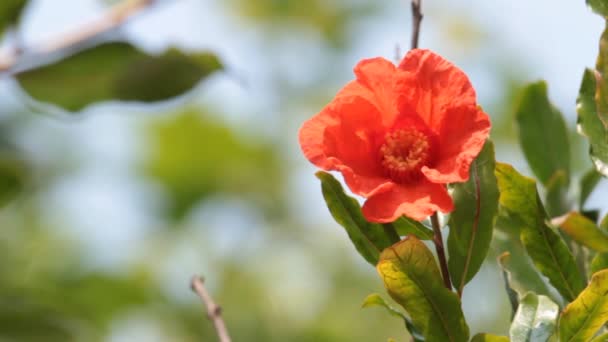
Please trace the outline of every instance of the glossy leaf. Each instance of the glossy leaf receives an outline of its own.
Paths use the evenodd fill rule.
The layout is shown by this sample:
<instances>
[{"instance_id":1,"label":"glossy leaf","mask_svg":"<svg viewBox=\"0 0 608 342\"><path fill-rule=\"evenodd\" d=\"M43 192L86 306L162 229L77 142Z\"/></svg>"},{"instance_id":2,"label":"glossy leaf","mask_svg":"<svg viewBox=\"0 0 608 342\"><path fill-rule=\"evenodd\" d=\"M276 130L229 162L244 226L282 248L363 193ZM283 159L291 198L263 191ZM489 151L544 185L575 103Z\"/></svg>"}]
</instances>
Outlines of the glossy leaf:
<instances>
[{"instance_id":1,"label":"glossy leaf","mask_svg":"<svg viewBox=\"0 0 608 342\"><path fill-rule=\"evenodd\" d=\"M410 319L402 313L397 310L389 305L379 294L374 293L367 296L362 304L362 308L366 308L374 306L379 306L385 308L390 315L400 318L404 321L406 328L412 337L415 342L424 341L424 337L420 334L414 326Z\"/></svg>"},{"instance_id":2,"label":"glossy leaf","mask_svg":"<svg viewBox=\"0 0 608 342\"><path fill-rule=\"evenodd\" d=\"M0 3L0 37L8 27L17 23L24 9L28 2L28 0L2 0Z\"/></svg>"},{"instance_id":3,"label":"glossy leaf","mask_svg":"<svg viewBox=\"0 0 608 342\"><path fill-rule=\"evenodd\" d=\"M384 249L396 242L393 238L384 231L382 225L368 222L363 216L359 203L353 198L345 194L342 186L331 174L321 171L316 173L317 178L321 179L322 192L328 207L335 221L345 229L350 239L359 253L372 265L377 265L380 254Z\"/></svg>"},{"instance_id":4,"label":"glossy leaf","mask_svg":"<svg viewBox=\"0 0 608 342\"><path fill-rule=\"evenodd\" d=\"M399 235L404 236L412 234L422 240L429 240L433 238L433 234L432 230L423 225L422 223L411 219L406 217L401 217L391 224L393 225Z\"/></svg>"},{"instance_id":5,"label":"glossy leaf","mask_svg":"<svg viewBox=\"0 0 608 342\"><path fill-rule=\"evenodd\" d=\"M584 73L577 101L577 127L579 133L587 137L590 146L589 150L590 156L598 172L605 176L608 176L608 134L606 129L602 123L598 114L595 100L596 86L596 73L592 70L586 69Z\"/></svg>"},{"instance_id":6,"label":"glossy leaf","mask_svg":"<svg viewBox=\"0 0 608 342\"><path fill-rule=\"evenodd\" d=\"M474 276L479 270L489 250L495 220L498 209L498 188L495 173L495 162L494 147L492 141L487 141L483 149L472 164L469 171L470 175L467 182L454 185L452 195L456 209L451 213L449 222L450 230L448 238L449 270L455 287L461 292L464 287Z\"/></svg>"},{"instance_id":7,"label":"glossy leaf","mask_svg":"<svg viewBox=\"0 0 608 342\"><path fill-rule=\"evenodd\" d=\"M377 266L378 271L388 292L394 300L405 308L417 328L422 331L427 341L447 341L456 342L468 340L469 332L461 307L461 303L457 295L445 288L438 268L433 255L426 245L414 236L408 236L407 238L383 251Z\"/></svg>"},{"instance_id":8,"label":"glossy leaf","mask_svg":"<svg viewBox=\"0 0 608 342\"><path fill-rule=\"evenodd\" d=\"M159 56L148 55L127 42L109 42L87 49L52 64L23 72L17 75L17 79L22 88L31 96L40 101L52 103L71 111L77 111L97 102L115 100L151 102L165 100L185 93L213 72L222 68L221 64L216 57L208 53L195 53L187 55L172 49Z\"/></svg>"},{"instance_id":9,"label":"glossy leaf","mask_svg":"<svg viewBox=\"0 0 608 342\"><path fill-rule=\"evenodd\" d=\"M476 335L475 335L471 341L472 342L509 342L509 338L505 336L500 336L484 333L480 333Z\"/></svg>"},{"instance_id":10,"label":"glossy leaf","mask_svg":"<svg viewBox=\"0 0 608 342\"><path fill-rule=\"evenodd\" d=\"M515 255L511 255L509 252L505 252L498 257L498 261L503 271L503 276L507 287L507 291L514 313L516 310L518 305L519 299L523 297L526 293L531 292L544 295L555 301L555 299L551 297L550 291L544 281L532 266L528 266L525 259L519 258Z\"/></svg>"},{"instance_id":11,"label":"glossy leaf","mask_svg":"<svg viewBox=\"0 0 608 342\"><path fill-rule=\"evenodd\" d=\"M509 165L497 163L496 172L500 193L500 206L514 223L521 227L520 238L527 252L540 272L544 274L565 299L569 301L573 300L585 286L584 280L578 269L573 257L563 240L546 224L546 214L538 196L535 181L520 174Z\"/></svg>"},{"instance_id":12,"label":"glossy leaf","mask_svg":"<svg viewBox=\"0 0 608 342\"><path fill-rule=\"evenodd\" d=\"M579 213L571 212L565 216L553 220L554 224L558 225L560 229L577 242L596 251L605 253L608 252L608 235L601 231L597 225L586 217Z\"/></svg>"},{"instance_id":13,"label":"glossy leaf","mask_svg":"<svg viewBox=\"0 0 608 342\"><path fill-rule=\"evenodd\" d=\"M560 341L581 342L589 341L596 333L608 320L608 270L604 270L594 274L589 285L578 297L578 298L565 307L561 315L559 326L559 331Z\"/></svg>"},{"instance_id":14,"label":"glossy leaf","mask_svg":"<svg viewBox=\"0 0 608 342\"><path fill-rule=\"evenodd\" d=\"M607 18L608 14L608 2L605 0L586 0L587 5L591 7L593 11Z\"/></svg>"},{"instance_id":15,"label":"glossy leaf","mask_svg":"<svg viewBox=\"0 0 608 342\"><path fill-rule=\"evenodd\" d=\"M580 184L579 204L579 208L582 210L588 198L591 194L601 179L601 175L594 167L585 173L581 179Z\"/></svg>"},{"instance_id":16,"label":"glossy leaf","mask_svg":"<svg viewBox=\"0 0 608 342\"><path fill-rule=\"evenodd\" d=\"M512 323L509 333L511 342L522 342L547 341L553 334L556 327L556 320L558 315L559 309L558 305L551 301L548 297L534 294L533 292L529 292L522 298L519 306Z\"/></svg>"},{"instance_id":17,"label":"glossy leaf","mask_svg":"<svg viewBox=\"0 0 608 342\"><path fill-rule=\"evenodd\" d=\"M568 132L562 114L549 102L547 91L547 84L543 81L528 85L524 90L516 114L519 133L519 140L527 161L534 173L543 185L547 185L552 176L559 171L563 171L568 181L570 173L570 148L568 140Z\"/></svg>"}]
</instances>

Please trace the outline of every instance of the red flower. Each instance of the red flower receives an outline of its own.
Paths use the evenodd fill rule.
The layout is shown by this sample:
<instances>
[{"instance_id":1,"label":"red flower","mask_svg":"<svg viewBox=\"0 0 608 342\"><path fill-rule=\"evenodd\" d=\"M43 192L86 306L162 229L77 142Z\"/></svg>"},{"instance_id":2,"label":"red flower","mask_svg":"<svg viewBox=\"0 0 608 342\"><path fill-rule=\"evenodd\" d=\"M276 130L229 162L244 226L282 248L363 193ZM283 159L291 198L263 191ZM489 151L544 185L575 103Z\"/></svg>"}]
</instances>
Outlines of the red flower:
<instances>
[{"instance_id":1,"label":"red flower","mask_svg":"<svg viewBox=\"0 0 608 342\"><path fill-rule=\"evenodd\" d=\"M304 154L313 164L326 171L335 170L341 172L351 191L366 198L362 212L368 220L374 222L391 222L403 215L420 221L437 211L448 212L453 211L453 203L446 189L446 183L463 182L468 179L470 164L481 150L490 130L489 118L476 103L476 94L466 75L451 63L430 51L417 49L409 52L397 67L383 58L362 60L354 69L356 80L348 83L322 111L304 123L299 132L299 141Z\"/></svg>"}]
</instances>

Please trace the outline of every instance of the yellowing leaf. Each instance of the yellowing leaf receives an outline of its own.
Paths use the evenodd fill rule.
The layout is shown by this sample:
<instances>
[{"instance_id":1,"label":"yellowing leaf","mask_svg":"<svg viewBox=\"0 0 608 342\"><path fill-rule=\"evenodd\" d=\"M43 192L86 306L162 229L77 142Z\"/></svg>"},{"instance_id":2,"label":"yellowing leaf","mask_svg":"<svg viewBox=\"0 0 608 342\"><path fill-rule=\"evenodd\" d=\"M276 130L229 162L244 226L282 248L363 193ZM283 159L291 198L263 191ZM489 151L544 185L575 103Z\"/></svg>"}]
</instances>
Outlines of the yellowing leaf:
<instances>
[{"instance_id":1,"label":"yellowing leaf","mask_svg":"<svg viewBox=\"0 0 608 342\"><path fill-rule=\"evenodd\" d=\"M596 251L605 253L608 252L608 235L601 231L593 221L579 213L572 212L563 217L557 218L553 220L554 224L558 225L560 229L573 239L579 243Z\"/></svg>"},{"instance_id":2,"label":"yellowing leaf","mask_svg":"<svg viewBox=\"0 0 608 342\"><path fill-rule=\"evenodd\" d=\"M572 302L564 309L561 315L559 326L560 341L577 342L585 342L590 340L595 334L608 320L608 270L604 270L594 274L588 287Z\"/></svg>"},{"instance_id":3,"label":"yellowing leaf","mask_svg":"<svg viewBox=\"0 0 608 342\"><path fill-rule=\"evenodd\" d=\"M585 282L579 270L572 255L564 242L546 223L547 217L538 195L534 180L520 175L511 165L497 163L496 171L500 192L500 210L504 211L505 219L520 227L520 238L527 252L540 272L546 276L552 284L566 300L571 301L580 293L585 286Z\"/></svg>"},{"instance_id":4,"label":"yellowing leaf","mask_svg":"<svg viewBox=\"0 0 608 342\"><path fill-rule=\"evenodd\" d=\"M468 340L469 332L461 307L461 303L457 295L444 287L440 273L432 253L419 239L412 235L400 242L384 250L381 255L377 268L388 292L394 300L404 307L410 316L416 328L420 330L428 341L443 341L458 342Z\"/></svg>"}]
</instances>

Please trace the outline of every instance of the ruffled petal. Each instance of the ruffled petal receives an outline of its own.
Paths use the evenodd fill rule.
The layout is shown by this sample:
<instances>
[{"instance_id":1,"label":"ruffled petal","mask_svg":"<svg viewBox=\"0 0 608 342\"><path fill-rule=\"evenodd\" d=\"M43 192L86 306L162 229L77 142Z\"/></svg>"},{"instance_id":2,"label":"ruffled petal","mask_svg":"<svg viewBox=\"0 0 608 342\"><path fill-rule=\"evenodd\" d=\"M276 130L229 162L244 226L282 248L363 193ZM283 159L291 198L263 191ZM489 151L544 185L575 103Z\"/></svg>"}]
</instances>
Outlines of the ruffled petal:
<instances>
[{"instance_id":1,"label":"ruffled petal","mask_svg":"<svg viewBox=\"0 0 608 342\"><path fill-rule=\"evenodd\" d=\"M431 183L423 179L419 182L414 184L406 185L393 184L391 188L383 192L376 194L368 199L364 204L362 210L364 215L368 221L381 223L392 222L403 215L418 221L423 220L437 211L448 212L453 211L453 202L444 185Z\"/></svg>"},{"instance_id":2,"label":"ruffled petal","mask_svg":"<svg viewBox=\"0 0 608 342\"><path fill-rule=\"evenodd\" d=\"M379 111L384 126L386 127L391 125L395 117L399 114L397 104L396 83L397 69L393 63L381 57L361 60L353 70L357 78L356 82L367 89L372 97L367 100L375 104Z\"/></svg>"},{"instance_id":3,"label":"ruffled petal","mask_svg":"<svg viewBox=\"0 0 608 342\"><path fill-rule=\"evenodd\" d=\"M449 110L440 126L439 143L439 151L435 166L431 168L423 167L421 171L429 181L436 183L450 183L467 181L469 177L469 169L472 162L480 152L484 144L490 133L491 125L488 115L476 106L468 106Z\"/></svg>"},{"instance_id":4,"label":"ruffled petal","mask_svg":"<svg viewBox=\"0 0 608 342\"><path fill-rule=\"evenodd\" d=\"M428 50L414 49L409 52L400 63L399 69L410 74L409 77L400 77L397 88L400 88L399 107L402 112L413 109L426 123L432 129L437 133L440 124L449 109L466 105L476 105L476 94L467 76L458 68L440 56Z\"/></svg>"},{"instance_id":5,"label":"ruffled petal","mask_svg":"<svg viewBox=\"0 0 608 342\"><path fill-rule=\"evenodd\" d=\"M369 97L369 93L355 82L351 82L338 95L334 100L319 113L304 123L299 132L299 141L303 152L307 159L320 168L327 171L334 170L342 172L349 187L354 193L364 196L368 196L383 189L382 186L390 181L383 175L378 162L376 136L381 133L383 129L380 122L380 114L376 106L361 94Z\"/></svg>"}]
</instances>

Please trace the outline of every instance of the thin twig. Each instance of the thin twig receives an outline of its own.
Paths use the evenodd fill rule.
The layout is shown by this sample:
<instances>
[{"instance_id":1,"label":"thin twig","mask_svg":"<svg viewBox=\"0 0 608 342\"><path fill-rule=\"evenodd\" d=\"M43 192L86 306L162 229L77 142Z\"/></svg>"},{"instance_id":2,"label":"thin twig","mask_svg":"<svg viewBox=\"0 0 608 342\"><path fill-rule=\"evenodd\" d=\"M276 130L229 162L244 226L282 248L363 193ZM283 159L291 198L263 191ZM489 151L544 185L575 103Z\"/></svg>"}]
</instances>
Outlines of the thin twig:
<instances>
[{"instance_id":1,"label":"thin twig","mask_svg":"<svg viewBox=\"0 0 608 342\"><path fill-rule=\"evenodd\" d=\"M46 42L34 45L34 47L27 47L21 46L19 50L14 49L3 56L0 56L0 72L10 71L19 62L19 58L24 55L47 55L75 45L118 27L124 23L135 14L147 8L155 2L155 0L126 0L112 7L100 17L95 20L84 25L84 26L69 32L62 34L57 37Z\"/></svg>"},{"instance_id":2,"label":"thin twig","mask_svg":"<svg viewBox=\"0 0 608 342\"><path fill-rule=\"evenodd\" d=\"M203 303L206 307L208 318L213 322L214 326L219 338L220 342L231 342L226 326L222 318L221 313L221 307L215 303L209 293L204 286L204 279L199 276L194 276L191 281L191 289L199 296Z\"/></svg>"},{"instance_id":3,"label":"thin twig","mask_svg":"<svg viewBox=\"0 0 608 342\"><path fill-rule=\"evenodd\" d=\"M411 49L418 48L418 44L420 32L421 23L423 18L423 15L421 11L421 0L411 0L411 4L413 28L411 40Z\"/></svg>"},{"instance_id":4,"label":"thin twig","mask_svg":"<svg viewBox=\"0 0 608 342\"><path fill-rule=\"evenodd\" d=\"M442 235L437 213L436 212L431 216L432 228L433 226L434 235L433 240L439 261L441 271L444 282L447 289L452 290L452 286L450 278L449 270L447 265L447 261L445 255Z\"/></svg>"}]
</instances>

